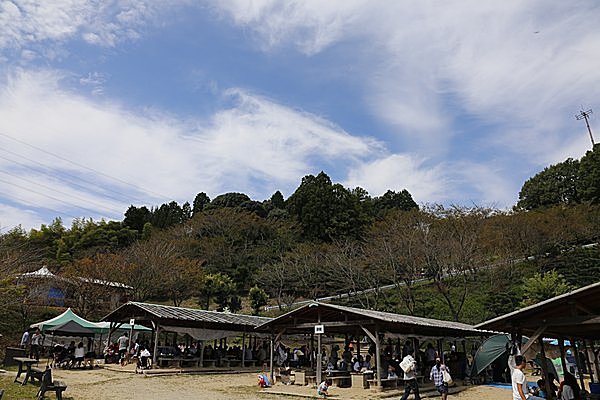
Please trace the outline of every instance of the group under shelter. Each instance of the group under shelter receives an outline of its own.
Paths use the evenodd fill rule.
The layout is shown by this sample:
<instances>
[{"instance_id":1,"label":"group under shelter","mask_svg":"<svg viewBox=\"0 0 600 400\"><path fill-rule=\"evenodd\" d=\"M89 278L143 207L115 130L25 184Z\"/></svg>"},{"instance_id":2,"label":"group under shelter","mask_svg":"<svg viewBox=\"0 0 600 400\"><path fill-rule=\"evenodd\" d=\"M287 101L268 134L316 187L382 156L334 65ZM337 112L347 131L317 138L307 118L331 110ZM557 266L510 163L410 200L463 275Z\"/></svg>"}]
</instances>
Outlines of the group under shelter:
<instances>
[{"instance_id":1,"label":"group under shelter","mask_svg":"<svg viewBox=\"0 0 600 400\"><path fill-rule=\"evenodd\" d=\"M519 350L524 354L537 341L542 361L547 359L546 352L548 346L543 339L547 338L556 339L560 352L562 370L567 371L567 358L565 352L565 341L569 340L578 366L583 366L590 376L591 385L598 385L600 374L597 343L600 338L600 282L592 284L498 317L476 325L475 328L505 332L509 333L514 343L524 343ZM545 366L546 362L541 362L546 384L549 385L548 370ZM583 373L579 373L580 385L584 389ZM523 340L526 335L529 340ZM594 369L590 361L593 360Z\"/></svg>"},{"instance_id":2,"label":"group under shelter","mask_svg":"<svg viewBox=\"0 0 600 400\"><path fill-rule=\"evenodd\" d=\"M241 366L246 365L246 353L245 348L249 347L253 336L255 345L258 334L253 331L258 326L271 320L271 318L232 313L180 307L138 302L128 302L106 316L102 320L110 323L111 332L122 324L135 320L135 324L141 324L153 330L152 362L156 364L160 353L159 344L162 333L163 343L167 342L166 337L169 333L173 334L172 342L176 343L176 334L199 342L199 365L203 365L204 349L204 343L208 341L220 341L225 344L228 337L242 337Z\"/></svg>"},{"instance_id":3,"label":"group under shelter","mask_svg":"<svg viewBox=\"0 0 600 400\"><path fill-rule=\"evenodd\" d=\"M375 367L375 379L377 386L381 387L381 377L388 371L383 371L382 354L385 344L381 342L387 337L388 341L392 338L399 340L403 338L411 343L410 348L415 352L420 348L419 342L427 341L436 343L437 353L443 356L443 341L460 339L463 345L463 353L466 353L464 338L475 338L479 340L488 333L463 323L418 317L317 302L313 302L263 324L256 329L260 332L270 333L272 337L271 346L285 336L303 335L311 338L312 343L316 337L317 341L314 364L317 382L322 380L322 342L323 336L339 337L347 337L351 335L356 341L356 354L362 353L360 347L362 339L366 336L374 347ZM271 362L271 380L274 374L273 362ZM312 349L316 348L311 344Z\"/></svg>"},{"instance_id":4,"label":"group under shelter","mask_svg":"<svg viewBox=\"0 0 600 400\"><path fill-rule=\"evenodd\" d=\"M106 322L92 322L76 314L71 308L67 308L64 312L50 319L35 323L30 325L30 330L39 329L42 334L46 335L50 334L52 337L52 343L57 343L66 337L86 337L91 339L91 347L101 349L103 338L107 337L110 331L110 324ZM118 328L122 331L132 331L139 332L150 331L150 329L142 325L137 324L133 326L129 326L129 321ZM72 328L70 334L62 334L66 330L55 329L62 326ZM78 331L87 333L84 335L75 335ZM89 335L89 331L93 332L93 335Z\"/></svg>"}]
</instances>

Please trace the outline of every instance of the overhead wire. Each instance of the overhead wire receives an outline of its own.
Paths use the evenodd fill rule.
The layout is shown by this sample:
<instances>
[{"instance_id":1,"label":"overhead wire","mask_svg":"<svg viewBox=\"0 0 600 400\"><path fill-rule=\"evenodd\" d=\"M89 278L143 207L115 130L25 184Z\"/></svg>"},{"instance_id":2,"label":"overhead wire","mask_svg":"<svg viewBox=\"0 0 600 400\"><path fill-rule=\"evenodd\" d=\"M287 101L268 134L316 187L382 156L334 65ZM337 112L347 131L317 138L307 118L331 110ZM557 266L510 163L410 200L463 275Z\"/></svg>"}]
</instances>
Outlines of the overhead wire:
<instances>
[{"instance_id":1,"label":"overhead wire","mask_svg":"<svg viewBox=\"0 0 600 400\"><path fill-rule=\"evenodd\" d=\"M115 209L106 207L106 206L75 194L70 194L43 184L26 178L5 172L0 170L0 173L14 178L19 179L24 181L50 190L67 196L81 200L88 203L93 204L104 210L114 214L119 214L123 211ZM70 203L73 205L75 203Z\"/></svg>"},{"instance_id":2,"label":"overhead wire","mask_svg":"<svg viewBox=\"0 0 600 400\"><path fill-rule=\"evenodd\" d=\"M98 187L97 182L93 182L82 177L77 176L65 171L61 171L61 174L57 174L51 168L40 162L5 149L0 148L0 151L2 151L36 164L43 168L45 170L44 174L66 183L70 185L78 187L85 190L91 190L88 186L81 185L74 181L64 178L63 175L65 175L89 184L94 188ZM120 198L115 197L108 194L95 191L102 196L118 201L127 203L131 201L131 198L122 193L121 193L109 188L104 188L104 190L121 196ZM19 165L27 169L38 171L40 171L28 165L0 155L0 158ZM135 199L138 200L143 203L140 199Z\"/></svg>"},{"instance_id":3,"label":"overhead wire","mask_svg":"<svg viewBox=\"0 0 600 400\"><path fill-rule=\"evenodd\" d=\"M85 169L111 179L132 187L140 191L150 193L155 195L160 198L167 199L169 197L154 191L139 186L116 177L110 175L103 172L68 159L64 157L48 151L19 139L2 132L0 132L0 136L2 136L14 141L22 144L49 155L61 160Z\"/></svg>"},{"instance_id":4,"label":"overhead wire","mask_svg":"<svg viewBox=\"0 0 600 400\"><path fill-rule=\"evenodd\" d=\"M14 183L14 182L7 181L0 178L0 182L2 182L19 188L48 198L59 202L65 204L70 204L63 200L43 193L34 190ZM98 214L97 210L93 210L88 208L76 205L72 203L70 205L73 207L88 211L95 215L96 214Z\"/></svg>"}]
</instances>

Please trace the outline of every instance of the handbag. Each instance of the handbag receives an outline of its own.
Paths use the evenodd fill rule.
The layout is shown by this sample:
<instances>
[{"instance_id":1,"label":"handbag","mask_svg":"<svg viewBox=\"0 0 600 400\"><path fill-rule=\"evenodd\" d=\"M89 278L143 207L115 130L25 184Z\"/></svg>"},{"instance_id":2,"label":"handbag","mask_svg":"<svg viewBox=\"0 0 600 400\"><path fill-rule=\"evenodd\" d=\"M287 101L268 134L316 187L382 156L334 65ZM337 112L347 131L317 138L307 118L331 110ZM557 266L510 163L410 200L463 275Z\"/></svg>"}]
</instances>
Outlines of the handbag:
<instances>
[{"instance_id":1,"label":"handbag","mask_svg":"<svg viewBox=\"0 0 600 400\"><path fill-rule=\"evenodd\" d=\"M454 383L450 374L445 368L442 372L443 381L446 385L450 386Z\"/></svg>"}]
</instances>

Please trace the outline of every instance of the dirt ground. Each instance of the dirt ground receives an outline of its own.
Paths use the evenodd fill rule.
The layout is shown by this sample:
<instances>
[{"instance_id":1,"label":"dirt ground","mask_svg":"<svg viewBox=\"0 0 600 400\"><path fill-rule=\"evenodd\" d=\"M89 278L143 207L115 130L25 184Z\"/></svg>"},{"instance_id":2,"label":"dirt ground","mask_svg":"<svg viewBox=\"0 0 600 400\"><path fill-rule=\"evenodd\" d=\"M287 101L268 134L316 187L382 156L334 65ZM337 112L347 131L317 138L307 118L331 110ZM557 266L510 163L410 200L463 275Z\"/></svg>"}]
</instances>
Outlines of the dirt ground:
<instances>
[{"instance_id":1,"label":"dirt ground","mask_svg":"<svg viewBox=\"0 0 600 400\"><path fill-rule=\"evenodd\" d=\"M127 366L122 369L116 367L88 370L53 370L56 379L64 380L68 386L65 396L77 400L106 399L132 400L163 399L206 399L215 400L234 399L238 400L261 399L315 398L315 389L293 385L287 386L279 384L267 390L257 388L257 372L218 374L175 374L151 376L132 373L132 368ZM509 390L482 386L476 386L450 396L448 398L466 400L494 399L509 399L511 395ZM333 398L353 400L364 399L380 399L379 394L366 390L349 388L345 389L333 387L330 391Z\"/></svg>"}]
</instances>

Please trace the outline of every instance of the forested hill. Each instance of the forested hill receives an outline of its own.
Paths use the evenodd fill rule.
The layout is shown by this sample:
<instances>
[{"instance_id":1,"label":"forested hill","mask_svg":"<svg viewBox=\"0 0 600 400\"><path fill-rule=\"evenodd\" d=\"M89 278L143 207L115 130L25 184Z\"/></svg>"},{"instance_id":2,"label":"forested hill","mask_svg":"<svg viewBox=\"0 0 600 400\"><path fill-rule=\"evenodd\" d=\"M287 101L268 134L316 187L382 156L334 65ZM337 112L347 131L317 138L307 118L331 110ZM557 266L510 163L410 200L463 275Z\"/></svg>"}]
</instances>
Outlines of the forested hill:
<instances>
[{"instance_id":1,"label":"forested hill","mask_svg":"<svg viewBox=\"0 0 600 400\"><path fill-rule=\"evenodd\" d=\"M392 192L373 198L362 188L348 189L332 182L325 173L306 176L293 194L286 200L279 191L264 201L256 201L241 193L227 193L212 199L200 192L191 204L168 203L154 208L130 206L123 221L99 222L79 219L68 229L59 221L28 232L17 229L0 236L1 273L6 277L47 264L54 273L123 282L133 287L132 300L152 301L214 309L259 313L266 302L284 307L298 300L375 288L368 294L351 297L351 303L364 307L470 322L478 322L523 305L600 279L600 259L598 247L585 245L597 242L600 236L600 210L597 191L600 147L572 166L575 161L569 160L577 197L561 196L535 203L532 187L547 187L565 181L564 174L550 174L543 171L529 181L543 181L543 185L525 183L518 207L510 211L473 207L430 205L419 208L408 191ZM8 279L2 283L0 295L10 299L5 306L23 304L25 294ZM84 315L97 318L107 312L90 296L80 296L82 303L77 306ZM390 284L395 288L390 290L377 290Z\"/></svg>"}]
</instances>

